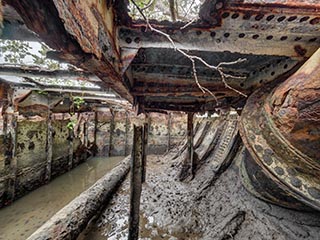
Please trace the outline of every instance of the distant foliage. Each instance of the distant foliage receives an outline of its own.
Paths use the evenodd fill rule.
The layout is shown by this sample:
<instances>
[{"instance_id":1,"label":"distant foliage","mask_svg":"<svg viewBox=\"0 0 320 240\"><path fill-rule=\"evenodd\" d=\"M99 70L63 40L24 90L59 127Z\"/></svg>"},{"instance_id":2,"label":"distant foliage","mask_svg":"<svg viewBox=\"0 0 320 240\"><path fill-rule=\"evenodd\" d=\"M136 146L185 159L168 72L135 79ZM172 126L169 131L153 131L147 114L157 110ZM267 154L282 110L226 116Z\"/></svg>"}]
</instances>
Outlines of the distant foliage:
<instances>
[{"instance_id":1,"label":"distant foliage","mask_svg":"<svg viewBox=\"0 0 320 240\"><path fill-rule=\"evenodd\" d=\"M8 64L25 65L37 65L37 66L52 70L60 69L61 65L59 62L46 58L46 54L50 49L49 47L42 43L40 49L34 53L33 47L29 45L31 43L26 41L12 40L0 40L0 55L3 59L4 63Z\"/></svg>"},{"instance_id":2,"label":"distant foliage","mask_svg":"<svg viewBox=\"0 0 320 240\"><path fill-rule=\"evenodd\" d=\"M198 17L199 10L201 5L205 0L135 0L135 3L141 8L148 19L155 19L160 21L165 20L171 21L175 20L177 21L188 22ZM129 7L131 16L136 19L142 18L137 10L134 6L130 0L130 4Z\"/></svg>"}]
</instances>

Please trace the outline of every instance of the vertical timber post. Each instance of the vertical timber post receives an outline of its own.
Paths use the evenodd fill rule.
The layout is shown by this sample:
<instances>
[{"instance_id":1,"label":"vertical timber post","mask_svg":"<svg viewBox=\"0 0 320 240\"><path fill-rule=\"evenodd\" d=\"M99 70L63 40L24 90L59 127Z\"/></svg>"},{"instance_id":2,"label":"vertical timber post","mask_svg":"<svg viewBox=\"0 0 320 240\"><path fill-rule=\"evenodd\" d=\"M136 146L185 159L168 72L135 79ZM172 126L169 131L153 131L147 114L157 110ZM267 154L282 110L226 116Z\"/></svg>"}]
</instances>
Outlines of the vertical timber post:
<instances>
[{"instance_id":1,"label":"vertical timber post","mask_svg":"<svg viewBox=\"0 0 320 240\"><path fill-rule=\"evenodd\" d=\"M130 201L129 224L129 229L128 240L137 240L139 237L139 221L140 201L142 186L142 164L144 152L144 135L143 126L134 126L133 145L131 159L131 166L130 189L131 187L130 194Z\"/></svg>"},{"instance_id":2,"label":"vertical timber post","mask_svg":"<svg viewBox=\"0 0 320 240\"><path fill-rule=\"evenodd\" d=\"M110 108L111 116L112 114L110 125L110 131L109 142L108 155L106 156L110 157L111 156L112 144L114 131L115 125L115 111L114 113L113 109Z\"/></svg>"},{"instance_id":3,"label":"vertical timber post","mask_svg":"<svg viewBox=\"0 0 320 240\"><path fill-rule=\"evenodd\" d=\"M168 153L171 147L171 119L172 121L171 117L171 113L169 113L168 116L168 140L167 147L167 151Z\"/></svg>"},{"instance_id":4,"label":"vertical timber post","mask_svg":"<svg viewBox=\"0 0 320 240\"><path fill-rule=\"evenodd\" d=\"M188 113L187 125L187 129L188 147L188 155L190 167L190 172L191 176L193 176L194 170L194 158L193 135L193 119L194 113Z\"/></svg>"},{"instance_id":5,"label":"vertical timber post","mask_svg":"<svg viewBox=\"0 0 320 240\"><path fill-rule=\"evenodd\" d=\"M97 144L97 140L98 124L98 113L95 109L94 116L94 138L93 142L94 150L93 156L96 156L97 154L97 149L98 151Z\"/></svg>"},{"instance_id":6,"label":"vertical timber post","mask_svg":"<svg viewBox=\"0 0 320 240\"><path fill-rule=\"evenodd\" d=\"M142 174L141 179L142 183L144 183L146 179L146 171L147 153L148 140L149 126L149 115L146 115L147 120L144 124L143 129L143 140L144 140L143 144L143 148L142 165Z\"/></svg>"},{"instance_id":7,"label":"vertical timber post","mask_svg":"<svg viewBox=\"0 0 320 240\"><path fill-rule=\"evenodd\" d=\"M51 180L52 170L52 160L53 154L52 156L53 136L52 117L52 112L50 104L50 95L48 95L48 103L47 122L47 130L46 149L46 165L45 182L49 182Z\"/></svg>"},{"instance_id":8,"label":"vertical timber post","mask_svg":"<svg viewBox=\"0 0 320 240\"><path fill-rule=\"evenodd\" d=\"M84 127L84 138L85 154L85 161L87 160L88 156L88 147L89 145L88 132L89 123L88 125L88 119L89 118L85 119L83 129Z\"/></svg>"},{"instance_id":9,"label":"vertical timber post","mask_svg":"<svg viewBox=\"0 0 320 240\"><path fill-rule=\"evenodd\" d=\"M127 112L124 114L126 114L125 125L125 149L124 153L125 151L125 157L128 153L128 147L129 149L128 142L129 126L129 117Z\"/></svg>"},{"instance_id":10,"label":"vertical timber post","mask_svg":"<svg viewBox=\"0 0 320 240\"><path fill-rule=\"evenodd\" d=\"M69 145L68 162L68 170L70 171L72 169L73 165L73 157L74 159L73 153L73 149L74 145L73 147L74 134L74 130L73 128L69 128Z\"/></svg>"},{"instance_id":11,"label":"vertical timber post","mask_svg":"<svg viewBox=\"0 0 320 240\"><path fill-rule=\"evenodd\" d=\"M8 93L8 107L6 110L7 119L6 134L6 142L8 146L7 150L6 163L6 167L8 170L10 176L7 182L7 199L8 203L12 203L15 198L16 189L17 167L16 149L17 139L18 117L17 107L14 103L14 94L12 88Z\"/></svg>"}]
</instances>

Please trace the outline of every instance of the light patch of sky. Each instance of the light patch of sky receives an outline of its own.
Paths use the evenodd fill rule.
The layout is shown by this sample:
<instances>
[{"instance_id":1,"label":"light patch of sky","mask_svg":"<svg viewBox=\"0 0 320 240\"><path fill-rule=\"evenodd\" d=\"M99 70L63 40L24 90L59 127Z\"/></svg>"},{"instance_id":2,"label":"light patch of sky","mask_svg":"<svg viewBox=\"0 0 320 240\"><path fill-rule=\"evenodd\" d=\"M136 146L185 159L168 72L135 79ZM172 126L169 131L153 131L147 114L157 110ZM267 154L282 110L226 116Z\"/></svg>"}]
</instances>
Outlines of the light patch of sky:
<instances>
[{"instance_id":1,"label":"light patch of sky","mask_svg":"<svg viewBox=\"0 0 320 240\"><path fill-rule=\"evenodd\" d=\"M100 89L100 87L94 84L89 82L82 79L80 80L68 78L44 78L34 77L34 80L40 83L45 85L68 86L74 86L86 88L86 87L91 88L95 88ZM43 57L39 51L42 49L42 45L38 42L29 41L25 43L27 43L30 48L29 53L21 60L22 64L14 64L7 62L5 58L5 54L10 54L9 51L4 53L0 50L0 64L5 65L13 65L22 66L20 65L29 66L35 66L34 59L31 54L33 54L39 57ZM6 76L0 74L0 76L8 81L13 82L24 82L22 77ZM70 65L63 63L59 63L59 70L67 70ZM0 43L0 47L4 46L11 42L7 40L2 40ZM45 69L48 68L45 63L44 65L37 65L37 67Z\"/></svg>"}]
</instances>

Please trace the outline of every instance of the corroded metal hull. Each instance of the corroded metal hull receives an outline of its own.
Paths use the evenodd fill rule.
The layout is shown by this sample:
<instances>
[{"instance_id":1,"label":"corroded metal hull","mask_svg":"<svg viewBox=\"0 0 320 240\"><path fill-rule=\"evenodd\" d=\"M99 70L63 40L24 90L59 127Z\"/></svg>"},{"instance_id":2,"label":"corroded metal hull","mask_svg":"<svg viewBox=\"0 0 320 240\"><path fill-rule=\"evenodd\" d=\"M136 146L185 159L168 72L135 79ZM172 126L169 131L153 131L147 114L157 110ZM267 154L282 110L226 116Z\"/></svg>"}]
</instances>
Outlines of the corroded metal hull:
<instances>
[{"instance_id":1,"label":"corroded metal hull","mask_svg":"<svg viewBox=\"0 0 320 240\"><path fill-rule=\"evenodd\" d=\"M296 209L305 209L305 205L320 211L320 166L319 162L320 146L320 106L319 102L320 96L320 50L318 50L297 72L279 86L274 88L260 89L250 96L242 113L240 125L241 136L250 154L242 165L243 181L249 190L259 197L283 206Z\"/></svg>"}]
</instances>

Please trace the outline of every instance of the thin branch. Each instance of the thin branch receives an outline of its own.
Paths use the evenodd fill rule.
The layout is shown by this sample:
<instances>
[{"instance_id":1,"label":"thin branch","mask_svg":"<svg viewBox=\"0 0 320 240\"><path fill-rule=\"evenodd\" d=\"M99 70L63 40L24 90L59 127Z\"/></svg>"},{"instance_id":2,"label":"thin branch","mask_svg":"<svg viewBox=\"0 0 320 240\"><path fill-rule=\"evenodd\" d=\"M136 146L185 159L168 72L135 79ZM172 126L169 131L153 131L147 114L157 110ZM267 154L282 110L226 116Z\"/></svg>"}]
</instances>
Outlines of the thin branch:
<instances>
[{"instance_id":1,"label":"thin branch","mask_svg":"<svg viewBox=\"0 0 320 240\"><path fill-rule=\"evenodd\" d=\"M146 6L141 9L143 11L147 9L152 6L155 0L149 0L149 1L146 5Z\"/></svg>"},{"instance_id":2,"label":"thin branch","mask_svg":"<svg viewBox=\"0 0 320 240\"><path fill-rule=\"evenodd\" d=\"M186 24L179 29L182 30L186 28L192 24L193 23L197 21L198 19L199 18L194 18Z\"/></svg>"},{"instance_id":3,"label":"thin branch","mask_svg":"<svg viewBox=\"0 0 320 240\"><path fill-rule=\"evenodd\" d=\"M246 61L248 59L244 59L240 58L238 60L230 62L220 62L217 66L211 65L201 58L201 57L193 55L190 55L183 50L177 47L172 39L169 34L163 32L155 28L150 24L149 19L145 16L143 12L140 8L135 2L136 1L132 0L131 1L135 6L145 21L150 30L156 32L165 37L166 37L173 47L174 50L179 52L189 59L191 61L193 69L193 73L195 81L200 90L204 93L209 93L217 102L217 97L208 89L202 86L201 85L198 78L196 68L195 60L199 61L207 67L213 70L216 70L220 74L222 82L223 82L226 88L230 89L239 94L245 97L247 97L247 95L236 89L230 86L226 81L226 77L230 78L234 78L238 79L240 77L229 75L224 73L222 69L222 66L227 65L232 65Z\"/></svg>"}]
</instances>

